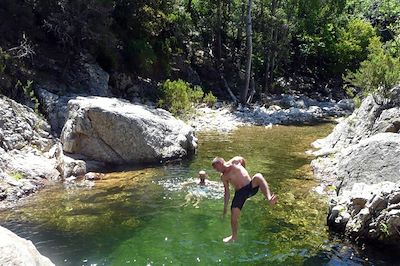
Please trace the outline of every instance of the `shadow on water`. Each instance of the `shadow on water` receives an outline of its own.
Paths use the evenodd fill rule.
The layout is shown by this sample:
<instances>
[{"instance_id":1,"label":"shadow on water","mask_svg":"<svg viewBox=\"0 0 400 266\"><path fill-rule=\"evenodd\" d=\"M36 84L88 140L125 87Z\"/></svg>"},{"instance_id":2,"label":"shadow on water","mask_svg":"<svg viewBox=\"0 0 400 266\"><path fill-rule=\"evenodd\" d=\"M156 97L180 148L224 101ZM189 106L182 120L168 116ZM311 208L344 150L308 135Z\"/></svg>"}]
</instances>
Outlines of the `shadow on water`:
<instances>
[{"instance_id":1,"label":"shadow on water","mask_svg":"<svg viewBox=\"0 0 400 266\"><path fill-rule=\"evenodd\" d=\"M66 185L59 184L35 195L23 206L0 213L0 223L21 236L32 240L43 254L49 257L58 265L161 265L165 264L180 265L196 264L207 265L392 265L380 257L368 257L341 240L330 236L325 226L326 212L326 200L310 191L317 183L311 178L309 164L311 158L304 153L312 141L327 134L332 127L329 123L317 126L287 127L281 126L268 129L261 127L242 128L228 135L209 133L199 135L199 150L194 158L160 166L133 169L121 168L116 172L107 173L105 178L93 184L89 183ZM245 156L250 174L261 172L267 179L272 189L279 197L279 204L270 208L260 193L247 201L241 213L239 241L232 245L224 245L221 240L230 233L229 217L222 219L222 187L218 174L211 169L210 161L217 156L228 158L237 155ZM196 177L199 170L206 170L213 185L206 190L198 189Z\"/></svg>"}]
</instances>

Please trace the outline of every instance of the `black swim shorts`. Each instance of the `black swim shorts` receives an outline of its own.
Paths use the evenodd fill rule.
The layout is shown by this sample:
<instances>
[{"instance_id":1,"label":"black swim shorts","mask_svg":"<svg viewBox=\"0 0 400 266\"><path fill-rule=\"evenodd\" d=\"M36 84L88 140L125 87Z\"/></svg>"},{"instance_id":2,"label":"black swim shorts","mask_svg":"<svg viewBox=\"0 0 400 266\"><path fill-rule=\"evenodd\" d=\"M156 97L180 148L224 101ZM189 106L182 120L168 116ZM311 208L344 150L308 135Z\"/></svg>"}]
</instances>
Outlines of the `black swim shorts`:
<instances>
[{"instance_id":1,"label":"black swim shorts","mask_svg":"<svg viewBox=\"0 0 400 266\"><path fill-rule=\"evenodd\" d=\"M249 184L236 191L231 205L231 209L236 208L242 209L243 206L247 198L248 198L254 195L258 192L259 188L259 186L252 188L252 182L249 183Z\"/></svg>"}]
</instances>

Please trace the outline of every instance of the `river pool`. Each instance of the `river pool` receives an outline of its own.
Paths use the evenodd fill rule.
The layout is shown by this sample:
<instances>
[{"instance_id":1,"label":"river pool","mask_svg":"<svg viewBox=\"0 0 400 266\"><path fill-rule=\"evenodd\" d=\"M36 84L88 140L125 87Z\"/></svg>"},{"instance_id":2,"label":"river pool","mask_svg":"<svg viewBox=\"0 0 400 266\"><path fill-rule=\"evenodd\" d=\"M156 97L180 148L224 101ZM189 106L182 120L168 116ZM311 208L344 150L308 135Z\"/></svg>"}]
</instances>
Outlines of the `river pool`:
<instances>
[{"instance_id":1,"label":"river pool","mask_svg":"<svg viewBox=\"0 0 400 266\"><path fill-rule=\"evenodd\" d=\"M155 167L128 168L107 174L104 179L94 182L78 182L74 184L56 184L29 198L25 205L0 213L0 223L21 236L32 240L42 254L46 255L57 265L246 265L369 265L384 263L380 260L369 257L329 234L325 225L327 205L325 199L311 190L316 184L312 177L309 166L311 158L305 154L311 142L328 134L334 125L324 124L315 126L279 126L271 128L259 127L241 128L229 134L203 133L199 135L199 147L197 155L191 159ZM210 162L217 155L228 159L236 154L246 158L250 175L260 171L267 179L273 192L279 196L279 204L270 208L260 192L247 201L241 215L238 242L227 245L221 240L230 234L230 223L229 216L222 218L223 201L222 186L217 173L211 169ZM195 178L199 170L206 170L212 182L207 189L197 187Z\"/></svg>"}]
</instances>

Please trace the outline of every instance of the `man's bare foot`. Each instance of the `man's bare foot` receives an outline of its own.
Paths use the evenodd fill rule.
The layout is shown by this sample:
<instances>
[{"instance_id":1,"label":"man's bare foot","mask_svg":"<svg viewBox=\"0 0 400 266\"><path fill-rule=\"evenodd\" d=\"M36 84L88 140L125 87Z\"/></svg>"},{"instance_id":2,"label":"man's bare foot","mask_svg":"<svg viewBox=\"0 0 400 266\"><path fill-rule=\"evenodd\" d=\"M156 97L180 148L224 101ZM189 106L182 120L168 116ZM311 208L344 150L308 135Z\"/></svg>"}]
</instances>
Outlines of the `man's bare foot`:
<instances>
[{"instance_id":1,"label":"man's bare foot","mask_svg":"<svg viewBox=\"0 0 400 266\"><path fill-rule=\"evenodd\" d=\"M231 237L233 236L229 236L223 239L224 244L225 243L232 243L236 241L236 238Z\"/></svg>"},{"instance_id":2,"label":"man's bare foot","mask_svg":"<svg viewBox=\"0 0 400 266\"><path fill-rule=\"evenodd\" d=\"M273 194L269 200L268 200L270 205L272 206L276 204L278 200L278 197L277 196Z\"/></svg>"}]
</instances>

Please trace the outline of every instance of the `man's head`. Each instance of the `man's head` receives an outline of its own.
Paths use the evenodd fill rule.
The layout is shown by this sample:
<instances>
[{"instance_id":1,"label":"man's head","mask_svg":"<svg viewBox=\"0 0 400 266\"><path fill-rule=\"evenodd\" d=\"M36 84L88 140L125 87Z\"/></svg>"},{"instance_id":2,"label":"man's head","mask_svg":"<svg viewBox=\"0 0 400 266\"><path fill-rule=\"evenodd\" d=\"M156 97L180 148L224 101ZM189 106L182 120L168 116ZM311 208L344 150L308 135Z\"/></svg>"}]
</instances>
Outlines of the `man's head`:
<instances>
[{"instance_id":1,"label":"man's head","mask_svg":"<svg viewBox=\"0 0 400 266\"><path fill-rule=\"evenodd\" d=\"M213 159L212 163L212 167L217 171L222 173L225 169L225 161L224 159L220 157L217 157Z\"/></svg>"}]
</instances>

